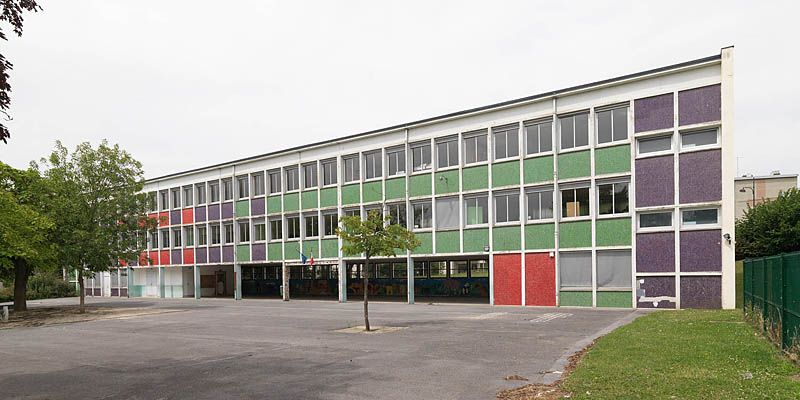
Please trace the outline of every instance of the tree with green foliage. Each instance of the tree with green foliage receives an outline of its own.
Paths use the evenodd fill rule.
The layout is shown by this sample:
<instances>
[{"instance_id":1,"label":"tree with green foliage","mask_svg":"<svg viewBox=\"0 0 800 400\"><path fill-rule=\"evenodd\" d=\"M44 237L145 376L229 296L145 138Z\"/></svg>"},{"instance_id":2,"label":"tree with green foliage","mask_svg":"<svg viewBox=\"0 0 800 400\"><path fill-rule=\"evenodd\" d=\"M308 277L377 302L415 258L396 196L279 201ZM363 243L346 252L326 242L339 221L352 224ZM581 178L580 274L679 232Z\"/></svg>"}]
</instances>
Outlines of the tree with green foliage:
<instances>
[{"instance_id":1,"label":"tree with green foliage","mask_svg":"<svg viewBox=\"0 0 800 400\"><path fill-rule=\"evenodd\" d=\"M340 221L341 225L336 232L343 242L342 252L347 256L365 256L365 261L362 276L365 330L370 331L368 304L369 264L372 257L397 257L397 251L412 250L420 245L419 239L404 227L397 224L392 224L389 216L383 217L380 212L373 210L368 212L367 218L363 220L358 216L343 216Z\"/></svg>"},{"instance_id":2,"label":"tree with green foliage","mask_svg":"<svg viewBox=\"0 0 800 400\"><path fill-rule=\"evenodd\" d=\"M142 193L144 182L142 164L117 145L110 146L105 139L96 149L88 143L80 143L71 154L59 141L49 157L41 161L45 176L53 181L56 192L52 201L52 217L57 227L54 237L58 250L60 262L76 271L80 289L80 308L83 313L85 298L84 278L119 264L120 260L137 260L143 248L146 230L154 228L155 222L145 218L148 202L146 194Z\"/></svg>"},{"instance_id":3,"label":"tree with green foliage","mask_svg":"<svg viewBox=\"0 0 800 400\"><path fill-rule=\"evenodd\" d=\"M14 289L14 306L16 311L27 311L27 292L28 280L34 268L48 269L54 265L55 249L52 242L54 223L45 211L48 207L52 192L48 182L34 170L18 170L0 162L0 270L4 275L13 273Z\"/></svg>"},{"instance_id":4,"label":"tree with green foliage","mask_svg":"<svg viewBox=\"0 0 800 400\"><path fill-rule=\"evenodd\" d=\"M754 207L750 207L740 219L736 221L736 258L739 259L772 255L800 250L800 190L792 188L779 194L776 199L759 204Z\"/></svg>"}]
</instances>

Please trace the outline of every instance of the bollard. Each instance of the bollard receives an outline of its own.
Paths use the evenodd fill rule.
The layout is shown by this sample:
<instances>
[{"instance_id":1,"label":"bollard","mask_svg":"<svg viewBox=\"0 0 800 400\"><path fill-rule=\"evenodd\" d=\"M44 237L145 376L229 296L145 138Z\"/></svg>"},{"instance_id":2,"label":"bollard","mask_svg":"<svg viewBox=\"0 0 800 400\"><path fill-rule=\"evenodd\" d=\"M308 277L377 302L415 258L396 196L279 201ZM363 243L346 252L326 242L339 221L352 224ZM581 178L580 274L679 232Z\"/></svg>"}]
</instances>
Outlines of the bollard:
<instances>
[{"instance_id":1,"label":"bollard","mask_svg":"<svg viewBox=\"0 0 800 400\"><path fill-rule=\"evenodd\" d=\"M3 306L2 310L2 314L1 318L3 322L7 322L9 317L9 315L8 306Z\"/></svg>"}]
</instances>

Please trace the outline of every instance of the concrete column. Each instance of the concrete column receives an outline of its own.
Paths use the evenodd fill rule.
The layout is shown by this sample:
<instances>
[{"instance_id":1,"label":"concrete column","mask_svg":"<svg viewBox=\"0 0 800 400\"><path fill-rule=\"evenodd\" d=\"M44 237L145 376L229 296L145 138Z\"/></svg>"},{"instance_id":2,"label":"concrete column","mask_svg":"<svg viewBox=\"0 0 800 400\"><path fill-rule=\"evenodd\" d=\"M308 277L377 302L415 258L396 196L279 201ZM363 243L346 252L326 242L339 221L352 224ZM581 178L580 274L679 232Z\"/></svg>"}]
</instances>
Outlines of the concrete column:
<instances>
[{"instance_id":1,"label":"concrete column","mask_svg":"<svg viewBox=\"0 0 800 400\"><path fill-rule=\"evenodd\" d=\"M126 282L126 297L129 298L131 297L131 291L130 286L131 288L131 282L133 278L133 273L134 269L127 265L126 270L127 277ZM122 277L118 277L119 280Z\"/></svg>"},{"instance_id":2,"label":"concrete column","mask_svg":"<svg viewBox=\"0 0 800 400\"><path fill-rule=\"evenodd\" d=\"M339 292L339 302L347 302L347 276L346 263L344 260L340 260L339 263L339 274L338 272L339 278L338 284Z\"/></svg>"},{"instance_id":3,"label":"concrete column","mask_svg":"<svg viewBox=\"0 0 800 400\"><path fill-rule=\"evenodd\" d=\"M200 273L199 266L195 265L193 266L194 282L194 295L195 299L200 299L201 297L201 290Z\"/></svg>"},{"instance_id":4,"label":"concrete column","mask_svg":"<svg viewBox=\"0 0 800 400\"><path fill-rule=\"evenodd\" d=\"M282 263L282 289L283 287L282 295L283 301L290 301L289 284L289 268L284 261Z\"/></svg>"},{"instance_id":5,"label":"concrete column","mask_svg":"<svg viewBox=\"0 0 800 400\"><path fill-rule=\"evenodd\" d=\"M408 304L415 304L414 289L415 278L414 275L414 261L412 256L408 255L406 259L407 263L407 298Z\"/></svg>"},{"instance_id":6,"label":"concrete column","mask_svg":"<svg viewBox=\"0 0 800 400\"><path fill-rule=\"evenodd\" d=\"M242 300L242 291L241 284L242 286L241 271L241 264L236 263L234 266L234 300Z\"/></svg>"},{"instance_id":7,"label":"concrete column","mask_svg":"<svg viewBox=\"0 0 800 400\"><path fill-rule=\"evenodd\" d=\"M158 270L158 277L159 297L161 298L165 298L165 267L159 265Z\"/></svg>"}]
</instances>

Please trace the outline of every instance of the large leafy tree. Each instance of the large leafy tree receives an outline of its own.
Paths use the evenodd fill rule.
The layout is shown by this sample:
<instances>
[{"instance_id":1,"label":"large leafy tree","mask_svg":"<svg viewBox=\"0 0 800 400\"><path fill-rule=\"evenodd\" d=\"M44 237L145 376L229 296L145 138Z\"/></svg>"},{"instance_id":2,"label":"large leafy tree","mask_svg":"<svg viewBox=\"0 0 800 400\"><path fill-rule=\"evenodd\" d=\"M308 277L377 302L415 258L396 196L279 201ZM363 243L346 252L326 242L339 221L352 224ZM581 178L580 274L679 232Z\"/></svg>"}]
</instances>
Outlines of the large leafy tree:
<instances>
[{"instance_id":1,"label":"large leafy tree","mask_svg":"<svg viewBox=\"0 0 800 400\"><path fill-rule=\"evenodd\" d=\"M26 311L27 282L34 268L50 268L56 264L54 258L55 251L51 240L54 226L53 222L46 213L52 193L49 183L33 170L18 170L0 162L0 274L14 276L14 305L16 311Z\"/></svg>"},{"instance_id":2,"label":"large leafy tree","mask_svg":"<svg viewBox=\"0 0 800 400\"><path fill-rule=\"evenodd\" d=\"M377 211L373 210L368 213L367 218L363 220L358 216L346 216L341 218L341 226L337 230L337 234L343 241L342 252L347 256L365 256L364 270L362 274L365 330L370 331L368 304L369 264L372 257L396 257L398 251L412 250L420 245L419 239L404 227L396 224L392 224L389 216L384 217Z\"/></svg>"},{"instance_id":3,"label":"large leafy tree","mask_svg":"<svg viewBox=\"0 0 800 400\"><path fill-rule=\"evenodd\" d=\"M23 30L23 12L35 12L41 10L41 7L37 4L36 0L0 0L0 21L10 24L14 34L21 37ZM6 119L10 119L8 112L10 105L10 97L11 87L9 83L9 72L13 68L13 64L0 53L0 113L4 114ZM0 140L6 143L10 135L8 128L2 123L0 123ZM0 39L4 40L8 40L6 34L0 25Z\"/></svg>"},{"instance_id":4,"label":"large leafy tree","mask_svg":"<svg viewBox=\"0 0 800 400\"><path fill-rule=\"evenodd\" d=\"M96 272L104 271L123 260L135 260L142 249L146 230L152 228L153 221L144 218L147 208L147 197L142 191L144 183L142 164L117 145L110 145L105 140L95 149L88 143L82 143L71 153L59 141L49 157L42 160L44 175L53 181L57 190L52 203L53 219L57 227L54 237L57 245L61 262L76 271L80 289L80 305L83 312L85 299L84 278Z\"/></svg>"},{"instance_id":5,"label":"large leafy tree","mask_svg":"<svg viewBox=\"0 0 800 400\"><path fill-rule=\"evenodd\" d=\"M792 188L780 194L775 200L765 202L748 209L743 217L736 221L736 255L737 259L766 256L800 250L800 190Z\"/></svg>"}]
</instances>

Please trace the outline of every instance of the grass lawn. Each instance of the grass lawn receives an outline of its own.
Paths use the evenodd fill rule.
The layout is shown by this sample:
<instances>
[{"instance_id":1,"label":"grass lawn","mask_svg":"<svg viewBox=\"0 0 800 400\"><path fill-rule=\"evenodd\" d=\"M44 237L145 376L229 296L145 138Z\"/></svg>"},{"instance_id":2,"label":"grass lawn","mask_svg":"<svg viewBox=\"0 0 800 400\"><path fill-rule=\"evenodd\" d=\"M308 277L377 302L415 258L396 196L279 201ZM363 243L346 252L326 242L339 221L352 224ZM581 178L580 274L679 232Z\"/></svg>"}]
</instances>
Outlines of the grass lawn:
<instances>
[{"instance_id":1,"label":"grass lawn","mask_svg":"<svg viewBox=\"0 0 800 400\"><path fill-rule=\"evenodd\" d=\"M775 347L755 332L751 326L743 322L741 310L683 310L656 312L639 318L632 323L616 330L599 340L562 384L563 389L572 393L572 398L614 399L800 399L800 368L781 356Z\"/></svg>"}]
</instances>

